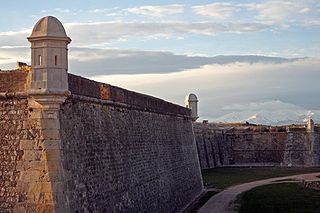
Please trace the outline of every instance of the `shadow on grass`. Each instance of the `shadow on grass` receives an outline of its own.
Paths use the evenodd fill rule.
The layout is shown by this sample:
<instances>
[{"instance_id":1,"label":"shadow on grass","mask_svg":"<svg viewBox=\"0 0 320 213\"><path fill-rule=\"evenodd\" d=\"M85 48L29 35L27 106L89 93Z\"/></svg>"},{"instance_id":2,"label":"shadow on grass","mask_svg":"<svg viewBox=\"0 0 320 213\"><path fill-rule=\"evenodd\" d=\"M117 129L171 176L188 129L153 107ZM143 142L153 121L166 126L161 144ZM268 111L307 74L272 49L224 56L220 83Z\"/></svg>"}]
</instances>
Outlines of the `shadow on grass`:
<instances>
[{"instance_id":1,"label":"shadow on grass","mask_svg":"<svg viewBox=\"0 0 320 213\"><path fill-rule=\"evenodd\" d=\"M278 183L280 184L275 184L260 186L252 189L238 196L236 203L240 204L239 213L275 213L273 212L282 213L320 213L320 191L312 189L304 188L301 184L295 183Z\"/></svg>"},{"instance_id":2,"label":"shadow on grass","mask_svg":"<svg viewBox=\"0 0 320 213\"><path fill-rule=\"evenodd\" d=\"M246 167L238 168L240 167L233 168L230 167L226 168L218 168L202 170L202 174L204 182L204 185L208 188L214 188L223 189L231 186L249 182L265 179L277 177L281 177L294 175L307 173L320 172L320 168L293 168L271 167Z\"/></svg>"}]
</instances>

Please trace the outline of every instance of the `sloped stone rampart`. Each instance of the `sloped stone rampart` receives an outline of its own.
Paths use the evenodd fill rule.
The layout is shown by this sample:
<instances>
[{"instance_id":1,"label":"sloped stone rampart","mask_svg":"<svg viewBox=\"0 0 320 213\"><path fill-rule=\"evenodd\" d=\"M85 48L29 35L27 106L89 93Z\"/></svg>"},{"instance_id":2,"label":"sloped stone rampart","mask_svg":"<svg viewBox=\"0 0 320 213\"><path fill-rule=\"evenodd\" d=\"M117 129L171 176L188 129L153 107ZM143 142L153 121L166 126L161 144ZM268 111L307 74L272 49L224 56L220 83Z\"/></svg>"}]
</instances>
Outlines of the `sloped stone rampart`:
<instances>
[{"instance_id":1,"label":"sloped stone rampart","mask_svg":"<svg viewBox=\"0 0 320 213\"><path fill-rule=\"evenodd\" d=\"M314 132L308 132L305 126L284 126L280 127L248 125L240 124L231 124L195 123L194 126L195 137L197 142L197 146L200 164L202 169L224 166L293 166L302 167L319 166L320 154L320 143L319 139L320 127L315 127Z\"/></svg>"}]
</instances>

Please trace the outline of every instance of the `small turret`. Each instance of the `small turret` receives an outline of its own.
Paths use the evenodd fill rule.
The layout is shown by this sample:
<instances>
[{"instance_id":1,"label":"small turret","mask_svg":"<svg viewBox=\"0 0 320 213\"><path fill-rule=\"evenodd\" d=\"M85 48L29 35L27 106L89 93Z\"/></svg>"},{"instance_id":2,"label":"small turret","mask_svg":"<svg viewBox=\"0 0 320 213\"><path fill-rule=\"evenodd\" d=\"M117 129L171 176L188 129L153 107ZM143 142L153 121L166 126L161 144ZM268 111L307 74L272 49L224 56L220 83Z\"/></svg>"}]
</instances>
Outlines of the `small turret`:
<instances>
[{"instance_id":1,"label":"small turret","mask_svg":"<svg viewBox=\"0 0 320 213\"><path fill-rule=\"evenodd\" d=\"M198 100L196 95L192 93L189 93L185 98L185 107L191 109L191 116L193 121L195 121L199 118L198 113Z\"/></svg>"},{"instance_id":2,"label":"small turret","mask_svg":"<svg viewBox=\"0 0 320 213\"><path fill-rule=\"evenodd\" d=\"M57 18L51 16L47 16L39 20L34 27L31 36L27 38L31 44L31 61L32 71L31 94L62 94L68 92L68 52L67 45L72 41L67 35L63 26Z\"/></svg>"},{"instance_id":3,"label":"small turret","mask_svg":"<svg viewBox=\"0 0 320 213\"><path fill-rule=\"evenodd\" d=\"M310 117L307 122L307 132L314 132L314 122Z\"/></svg>"}]
</instances>

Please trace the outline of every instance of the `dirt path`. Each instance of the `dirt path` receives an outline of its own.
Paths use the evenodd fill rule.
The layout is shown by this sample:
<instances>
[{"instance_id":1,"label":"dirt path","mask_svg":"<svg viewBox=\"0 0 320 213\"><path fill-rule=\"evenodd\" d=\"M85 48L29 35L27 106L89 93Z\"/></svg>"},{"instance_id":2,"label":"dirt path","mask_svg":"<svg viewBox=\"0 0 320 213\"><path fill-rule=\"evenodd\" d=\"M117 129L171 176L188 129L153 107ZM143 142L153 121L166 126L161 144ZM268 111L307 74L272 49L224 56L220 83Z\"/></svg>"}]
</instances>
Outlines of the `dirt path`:
<instances>
[{"instance_id":1,"label":"dirt path","mask_svg":"<svg viewBox=\"0 0 320 213\"><path fill-rule=\"evenodd\" d=\"M279 183L288 182L300 182L304 180L307 181L320 181L320 178L315 177L320 175L320 171L316 173L313 173L297 175L289 176L285 177L273 178L262 180L251 182L230 187L215 195L197 212L202 213L236 213L233 204L236 199L237 195L241 194L241 193L249 190L257 186L269 184L273 183L275 181ZM292 179L292 181L288 181L288 179Z\"/></svg>"}]
</instances>

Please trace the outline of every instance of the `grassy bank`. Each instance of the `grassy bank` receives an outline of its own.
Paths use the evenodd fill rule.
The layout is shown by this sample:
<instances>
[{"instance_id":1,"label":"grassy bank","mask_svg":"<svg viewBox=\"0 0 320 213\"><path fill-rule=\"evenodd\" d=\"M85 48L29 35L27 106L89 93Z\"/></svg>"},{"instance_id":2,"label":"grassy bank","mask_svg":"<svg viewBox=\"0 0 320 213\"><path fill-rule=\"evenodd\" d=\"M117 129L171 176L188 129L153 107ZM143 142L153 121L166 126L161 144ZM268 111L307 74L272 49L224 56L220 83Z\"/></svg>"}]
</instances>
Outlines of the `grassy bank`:
<instances>
[{"instance_id":1,"label":"grassy bank","mask_svg":"<svg viewBox=\"0 0 320 213\"><path fill-rule=\"evenodd\" d=\"M316 172L320 172L320 168L290 168L268 167L253 167L251 168L247 167L245 168L216 168L212 169L202 170L203 179L205 187L212 187L220 189L223 189L233 185L264 179L277 177L281 177L299 174Z\"/></svg>"},{"instance_id":2,"label":"grassy bank","mask_svg":"<svg viewBox=\"0 0 320 213\"><path fill-rule=\"evenodd\" d=\"M305 188L301 185L296 183L283 183L279 184L276 184L260 186L248 191L243 194L239 196L240 201L240 208L239 213L275 213L273 212L282 213L318 213L320 209L320 191Z\"/></svg>"}]
</instances>

